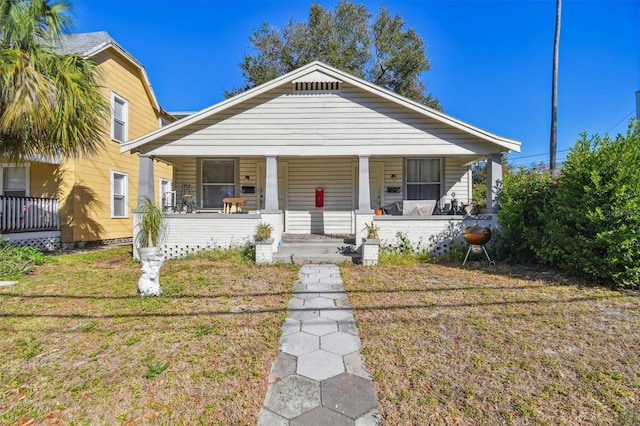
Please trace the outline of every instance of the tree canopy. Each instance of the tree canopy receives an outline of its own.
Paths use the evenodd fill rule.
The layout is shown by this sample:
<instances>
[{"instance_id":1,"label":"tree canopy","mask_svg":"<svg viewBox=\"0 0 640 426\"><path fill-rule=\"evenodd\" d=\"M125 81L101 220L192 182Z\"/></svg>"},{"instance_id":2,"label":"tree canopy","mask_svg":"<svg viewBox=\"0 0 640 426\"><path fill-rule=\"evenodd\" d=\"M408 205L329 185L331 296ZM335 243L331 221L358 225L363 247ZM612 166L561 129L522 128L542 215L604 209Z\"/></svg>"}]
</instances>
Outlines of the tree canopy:
<instances>
[{"instance_id":1,"label":"tree canopy","mask_svg":"<svg viewBox=\"0 0 640 426\"><path fill-rule=\"evenodd\" d=\"M405 30L405 22L400 14L392 16L387 8L381 7L377 15L373 16L364 5L359 5L347 0L343 0L331 11L316 3L311 4L308 22L296 22L291 19L283 29L279 30L266 22L249 37L255 53L245 55L240 65L245 81L244 85L224 93L229 97L264 83L316 60L323 62L433 108L441 109L438 100L426 91L426 85L420 78L421 74L431 68L425 49L424 40L412 29Z\"/></svg>"},{"instance_id":2,"label":"tree canopy","mask_svg":"<svg viewBox=\"0 0 640 426\"><path fill-rule=\"evenodd\" d=\"M87 155L95 152L102 142L102 128L100 124L106 117L108 105L101 93L96 65L88 59L73 55L63 55L56 52L55 47L71 23L70 15L71 9L67 2L43 0L0 0L0 98L0 156L13 161L38 156L70 156Z\"/></svg>"}]
</instances>

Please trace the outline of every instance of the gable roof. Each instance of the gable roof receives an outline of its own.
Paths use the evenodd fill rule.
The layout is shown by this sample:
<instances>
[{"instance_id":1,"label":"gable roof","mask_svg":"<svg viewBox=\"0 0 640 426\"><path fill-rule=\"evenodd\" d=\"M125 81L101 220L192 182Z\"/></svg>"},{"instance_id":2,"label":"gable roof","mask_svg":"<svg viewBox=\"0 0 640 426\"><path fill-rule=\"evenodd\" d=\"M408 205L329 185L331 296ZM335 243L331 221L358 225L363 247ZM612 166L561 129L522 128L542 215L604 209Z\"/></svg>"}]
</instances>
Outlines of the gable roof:
<instances>
[{"instance_id":1,"label":"gable roof","mask_svg":"<svg viewBox=\"0 0 640 426\"><path fill-rule=\"evenodd\" d=\"M119 54L136 67L143 82L148 96L151 101L154 108L158 111L166 114L161 108L152 88L151 84L144 67L139 61L119 44L105 31L100 32L69 34L63 35L59 43L55 45L55 50L62 54L83 56L81 57L90 58L108 49L113 49Z\"/></svg>"},{"instance_id":2,"label":"gable roof","mask_svg":"<svg viewBox=\"0 0 640 426\"><path fill-rule=\"evenodd\" d=\"M136 151L144 145L198 122L208 118L286 84L315 81L334 82L346 82L358 88L425 116L436 121L474 136L480 139L499 146L504 149L520 152L520 142L496 135L404 97L386 89L337 69L319 61L315 61L309 64L261 85L246 91L188 116L169 125L130 141L121 144L121 152Z\"/></svg>"}]
</instances>

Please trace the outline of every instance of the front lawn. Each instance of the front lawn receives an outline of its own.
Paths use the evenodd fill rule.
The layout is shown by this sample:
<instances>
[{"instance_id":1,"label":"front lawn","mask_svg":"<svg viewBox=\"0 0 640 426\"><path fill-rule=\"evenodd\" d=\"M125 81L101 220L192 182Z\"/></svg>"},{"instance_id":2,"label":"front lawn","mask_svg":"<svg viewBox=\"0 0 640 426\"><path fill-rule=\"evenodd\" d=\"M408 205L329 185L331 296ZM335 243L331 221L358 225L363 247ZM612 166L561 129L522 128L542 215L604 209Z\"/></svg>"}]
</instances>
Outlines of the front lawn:
<instances>
[{"instance_id":1,"label":"front lawn","mask_svg":"<svg viewBox=\"0 0 640 426\"><path fill-rule=\"evenodd\" d=\"M567 424L640 425L640 295L588 287L540 269L527 270L500 265L496 268L412 264L400 266L387 265L370 268L341 267L343 278L360 332L364 356L374 378L381 404L381 415L385 425L422 425Z\"/></svg>"},{"instance_id":2,"label":"front lawn","mask_svg":"<svg viewBox=\"0 0 640 426\"><path fill-rule=\"evenodd\" d=\"M296 266L256 266L242 259L239 252L217 252L164 263L161 278L163 297L142 299L136 295L140 266L130 258L129 246L56 257L13 286L0 288L0 424L255 424L265 396L270 367L277 355L282 325L298 270ZM590 287L547 271L498 265L494 270L473 263L466 265L408 264L370 267L341 265L341 271L359 329L365 360L371 370L381 403L383 425L603 424L640 424L640 295Z\"/></svg>"},{"instance_id":3,"label":"front lawn","mask_svg":"<svg viewBox=\"0 0 640 426\"><path fill-rule=\"evenodd\" d=\"M78 254L55 256L54 261L39 267L36 273L21 279L19 284L0 289L0 424L23 424L33 419L39 424L255 424L266 393L268 373L277 355L280 332L298 269L290 267L257 267L243 260L238 253L222 255L218 253L165 262L161 273L162 298L141 298L136 295L141 266L131 259L130 246Z\"/></svg>"}]
</instances>

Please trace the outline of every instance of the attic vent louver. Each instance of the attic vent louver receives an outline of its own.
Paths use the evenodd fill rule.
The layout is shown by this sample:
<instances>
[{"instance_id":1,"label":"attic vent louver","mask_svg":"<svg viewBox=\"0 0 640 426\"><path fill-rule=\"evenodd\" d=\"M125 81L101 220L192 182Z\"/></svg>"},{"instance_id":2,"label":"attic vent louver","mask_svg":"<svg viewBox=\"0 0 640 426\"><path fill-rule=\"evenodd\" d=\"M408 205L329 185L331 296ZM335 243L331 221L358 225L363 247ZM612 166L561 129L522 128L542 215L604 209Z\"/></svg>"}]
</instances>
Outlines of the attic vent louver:
<instances>
[{"instance_id":1,"label":"attic vent louver","mask_svg":"<svg viewBox=\"0 0 640 426\"><path fill-rule=\"evenodd\" d=\"M340 83L336 81L329 81L325 82L295 82L294 87L295 91L335 91L340 90Z\"/></svg>"}]
</instances>

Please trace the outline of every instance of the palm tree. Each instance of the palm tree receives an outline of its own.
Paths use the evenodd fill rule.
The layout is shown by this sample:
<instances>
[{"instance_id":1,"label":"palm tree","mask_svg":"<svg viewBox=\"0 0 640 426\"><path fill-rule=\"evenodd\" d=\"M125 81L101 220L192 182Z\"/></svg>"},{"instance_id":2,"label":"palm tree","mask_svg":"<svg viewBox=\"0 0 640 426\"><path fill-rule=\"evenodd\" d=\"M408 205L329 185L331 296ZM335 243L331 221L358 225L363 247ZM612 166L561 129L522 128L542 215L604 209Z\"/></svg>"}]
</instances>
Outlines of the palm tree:
<instances>
[{"instance_id":1,"label":"palm tree","mask_svg":"<svg viewBox=\"0 0 640 426\"><path fill-rule=\"evenodd\" d=\"M551 118L550 147L550 169L553 174L556 169L557 132L557 87L558 67L559 45L560 32L561 14L561 0L556 0L556 17L554 43L553 63L552 84L552 95Z\"/></svg>"},{"instance_id":2,"label":"palm tree","mask_svg":"<svg viewBox=\"0 0 640 426\"><path fill-rule=\"evenodd\" d=\"M69 16L70 5L64 1L34 0L0 0L0 98L0 156L15 161L36 156L54 156L59 155L71 157L93 154L102 144L102 127L98 123L106 119L108 108L105 98L101 95L97 66L88 59L73 55L63 55L56 52L55 48L61 41L63 33L71 23Z\"/></svg>"}]
</instances>

